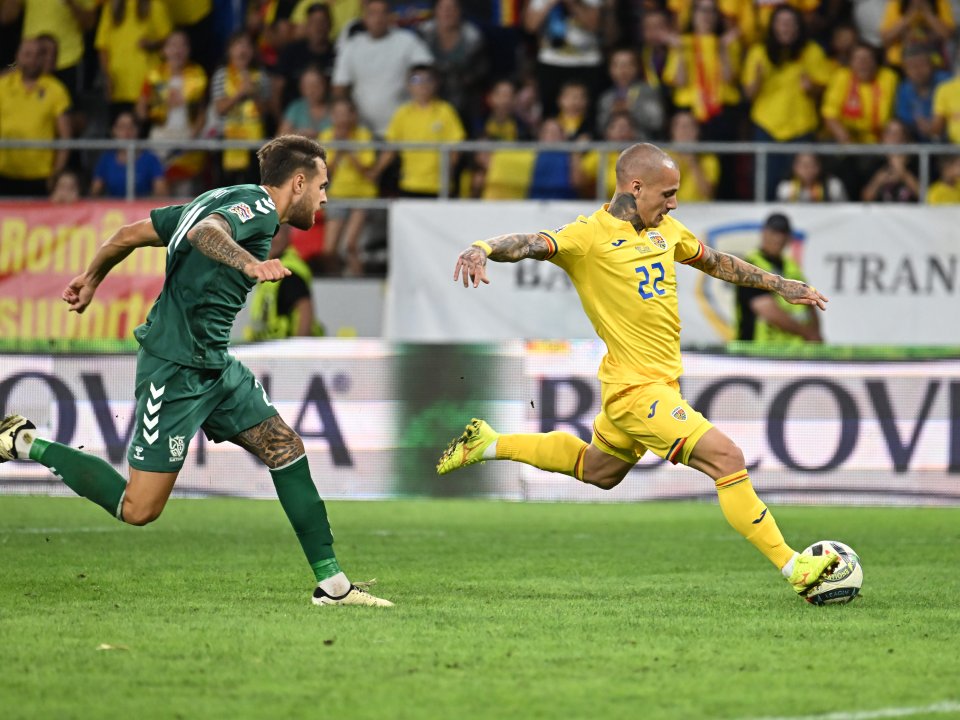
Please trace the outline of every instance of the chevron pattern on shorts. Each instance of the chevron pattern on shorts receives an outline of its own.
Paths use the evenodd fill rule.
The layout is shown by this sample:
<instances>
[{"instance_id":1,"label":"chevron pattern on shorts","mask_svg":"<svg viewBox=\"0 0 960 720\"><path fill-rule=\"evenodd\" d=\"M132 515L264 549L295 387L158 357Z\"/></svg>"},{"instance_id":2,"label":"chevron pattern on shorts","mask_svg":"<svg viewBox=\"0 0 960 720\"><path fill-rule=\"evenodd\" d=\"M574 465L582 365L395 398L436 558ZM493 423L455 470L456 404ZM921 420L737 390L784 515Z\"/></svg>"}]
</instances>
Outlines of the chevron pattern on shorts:
<instances>
[{"instance_id":1,"label":"chevron pattern on shorts","mask_svg":"<svg viewBox=\"0 0 960 720\"><path fill-rule=\"evenodd\" d=\"M150 397L148 397L146 404L146 411L142 417L144 427L143 436L146 442L151 445L158 439L160 430L156 429L159 422L159 413L162 406L162 397L166 386L164 385L157 389L151 381L150 386Z\"/></svg>"}]
</instances>

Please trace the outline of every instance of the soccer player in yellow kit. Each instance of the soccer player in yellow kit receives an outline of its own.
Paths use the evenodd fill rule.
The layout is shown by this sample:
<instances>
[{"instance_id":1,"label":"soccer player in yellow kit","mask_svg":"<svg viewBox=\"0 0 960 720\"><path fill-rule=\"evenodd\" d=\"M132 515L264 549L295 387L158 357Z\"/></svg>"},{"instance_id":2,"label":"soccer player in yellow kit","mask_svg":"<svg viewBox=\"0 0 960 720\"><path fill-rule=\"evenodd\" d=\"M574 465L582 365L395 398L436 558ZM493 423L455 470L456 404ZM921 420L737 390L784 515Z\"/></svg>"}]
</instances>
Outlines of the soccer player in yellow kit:
<instances>
[{"instance_id":1,"label":"soccer player in yellow kit","mask_svg":"<svg viewBox=\"0 0 960 720\"><path fill-rule=\"evenodd\" d=\"M710 476L715 482L721 509L728 522L779 568L798 594L803 596L838 565L837 555L814 557L800 555L786 543L774 519L752 488L741 449L682 398L677 381L682 372L675 262L680 262L725 281L778 293L789 302L825 308L826 298L813 287L769 273L736 257L705 247L685 226L667 214L676 207L680 176L675 162L658 146L637 143L620 154L616 167L617 188L611 202L587 217L581 217L555 231L505 235L474 243L459 255L453 277L465 286L487 284L486 261L515 262L525 259L548 260L566 270L579 295L584 309L607 349L598 374L602 388L602 401L590 445L570 433L499 434L483 421L474 419L459 438L450 443L436 467L441 475L474 463L494 459L519 461L549 471L560 472L606 490L618 485L648 449L675 464L681 462Z\"/></svg>"}]
</instances>

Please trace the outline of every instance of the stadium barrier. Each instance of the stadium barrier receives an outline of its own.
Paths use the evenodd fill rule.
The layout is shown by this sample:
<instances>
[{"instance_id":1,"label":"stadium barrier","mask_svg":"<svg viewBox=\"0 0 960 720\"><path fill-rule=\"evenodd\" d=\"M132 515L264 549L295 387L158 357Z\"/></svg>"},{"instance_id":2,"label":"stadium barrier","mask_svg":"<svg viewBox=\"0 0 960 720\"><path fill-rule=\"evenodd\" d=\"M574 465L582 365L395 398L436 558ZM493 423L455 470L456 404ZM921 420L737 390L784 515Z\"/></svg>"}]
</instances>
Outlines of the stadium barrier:
<instances>
[{"instance_id":1,"label":"stadium barrier","mask_svg":"<svg viewBox=\"0 0 960 720\"><path fill-rule=\"evenodd\" d=\"M946 207L893 207L885 205L759 205L739 203L685 204L676 216L708 246L742 256L758 247L762 222L773 209L788 213L795 231L792 253L804 269L807 279L832 301L820 318L825 341L840 345L960 346L960 323L943 322L946 309L960 307L960 252L955 233L957 210ZM493 214L487 202L399 202L389 211L389 235L405 241L390 243L390 277L385 308L385 337L404 342L480 342L521 338L591 338L595 335L574 288L562 270L551 263L521 263L489 266L490 285L468 291L451 279L456 256L473 240L509 233L554 229L597 210L596 202L559 203L501 202ZM684 345L695 346L724 344L735 337L735 288L691 268L677 267L680 315Z\"/></svg>"},{"instance_id":2,"label":"stadium barrier","mask_svg":"<svg viewBox=\"0 0 960 720\"><path fill-rule=\"evenodd\" d=\"M496 214L482 201L401 201L393 202L389 211L389 282L315 280L314 304L317 317L327 324L329 334L380 336L403 342L484 342L523 338L592 338L594 333L567 278L550 263L521 263L490 268L492 285L468 292L451 280L456 256L471 240L512 232L554 228L597 209L596 202L498 202ZM742 255L757 246L761 224L770 210L783 210L791 217L796 233L792 251L812 283L832 300L821 319L825 341L840 345L933 346L960 348L960 324L944 321L944 312L960 302L960 251L954 238L956 210L945 207L894 207L883 205L759 205L739 203L686 204L677 216L709 246ZM11 349L11 344L110 339L130 343L132 329L142 321L163 282L165 255L163 248L142 248L115 268L84 316L68 313L60 297L64 286L87 265L100 243L120 224L145 217L162 200L131 203L100 201L57 207L41 202L0 204L0 349ZM734 287L682 266L678 270L678 291L685 346L719 346L733 339ZM245 315L235 325L235 338L241 339Z\"/></svg>"},{"instance_id":3,"label":"stadium barrier","mask_svg":"<svg viewBox=\"0 0 960 720\"><path fill-rule=\"evenodd\" d=\"M869 145L818 143L704 142L690 143L664 143L657 143L667 151L681 153L711 153L719 155L748 155L754 159L753 188L755 202L762 202L766 197L768 157L801 153L848 158L878 157L891 153L905 154L916 158L921 203L925 200L928 188L934 177L932 161L939 156L950 156L960 153L960 146L944 143L890 145L878 144ZM440 154L440 180L439 197L445 199L457 196L456 188L451 184L452 169L455 156L463 153L513 151L582 153L592 151L607 153L620 153L624 144L601 141L547 143L537 142L508 142L475 140L452 143L391 142L376 140L371 142L331 141L324 144L327 148L335 150L434 150ZM265 140L218 140L214 139L183 141L132 139L17 140L0 138L0 149L40 148L85 151L127 150L126 179L126 199L135 199L135 164L137 151L149 149L165 155L171 151L201 151L213 154L234 149L257 150ZM346 206L387 207L391 201L387 199L363 200L335 199L331 202ZM597 169L596 199L607 197L607 163L600 162Z\"/></svg>"},{"instance_id":4,"label":"stadium barrier","mask_svg":"<svg viewBox=\"0 0 960 720\"><path fill-rule=\"evenodd\" d=\"M258 375L279 413L303 436L315 478L324 498L360 499L454 495L540 501L633 501L674 498L713 499L713 485L701 474L647 456L616 490L604 492L565 477L512 463L492 462L440 479L433 468L440 451L472 416L485 417L500 430L522 432L568 430L588 440L599 403L599 386L594 376L604 349L598 341L516 341L484 345L399 344L379 340L301 339L236 348L235 354ZM927 505L960 503L960 360L881 362L771 360L692 352L685 355L684 396L742 447L757 488L769 502ZM122 471L133 427L135 355L0 355L0 414L16 411L35 419L44 435L100 456ZM174 493L180 496L274 497L269 474L251 455L233 445L208 443L200 432L189 445L184 468ZM43 467L15 461L0 470L0 493L71 493ZM161 435L158 441L179 455L179 439Z\"/></svg>"}]
</instances>

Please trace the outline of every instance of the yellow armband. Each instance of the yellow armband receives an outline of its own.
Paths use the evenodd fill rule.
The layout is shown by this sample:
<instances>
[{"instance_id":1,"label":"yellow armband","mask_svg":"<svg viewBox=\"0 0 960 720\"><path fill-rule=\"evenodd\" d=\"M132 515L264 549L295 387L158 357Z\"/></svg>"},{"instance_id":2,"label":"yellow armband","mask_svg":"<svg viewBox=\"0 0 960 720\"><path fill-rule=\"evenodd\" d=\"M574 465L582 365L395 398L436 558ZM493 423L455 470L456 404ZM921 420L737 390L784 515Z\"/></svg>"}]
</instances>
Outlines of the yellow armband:
<instances>
[{"instance_id":1,"label":"yellow armband","mask_svg":"<svg viewBox=\"0 0 960 720\"><path fill-rule=\"evenodd\" d=\"M479 240L472 243L472 246L481 247L479 248L483 249L488 257L492 254L492 248L486 241Z\"/></svg>"}]
</instances>

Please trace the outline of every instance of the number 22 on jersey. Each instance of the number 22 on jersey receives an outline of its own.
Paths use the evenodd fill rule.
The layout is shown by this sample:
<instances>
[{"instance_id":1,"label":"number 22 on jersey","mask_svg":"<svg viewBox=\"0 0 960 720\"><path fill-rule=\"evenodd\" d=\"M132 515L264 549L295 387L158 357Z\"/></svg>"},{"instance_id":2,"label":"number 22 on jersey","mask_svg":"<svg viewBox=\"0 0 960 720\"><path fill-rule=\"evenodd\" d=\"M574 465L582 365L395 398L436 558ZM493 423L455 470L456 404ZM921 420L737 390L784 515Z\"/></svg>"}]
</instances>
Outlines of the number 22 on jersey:
<instances>
[{"instance_id":1,"label":"number 22 on jersey","mask_svg":"<svg viewBox=\"0 0 960 720\"><path fill-rule=\"evenodd\" d=\"M642 299L647 300L652 298L656 295L663 295L667 292L661 285L665 277L665 271L662 262L656 262L649 266L642 265L635 268L635 272L639 275L640 279L638 291Z\"/></svg>"}]
</instances>

